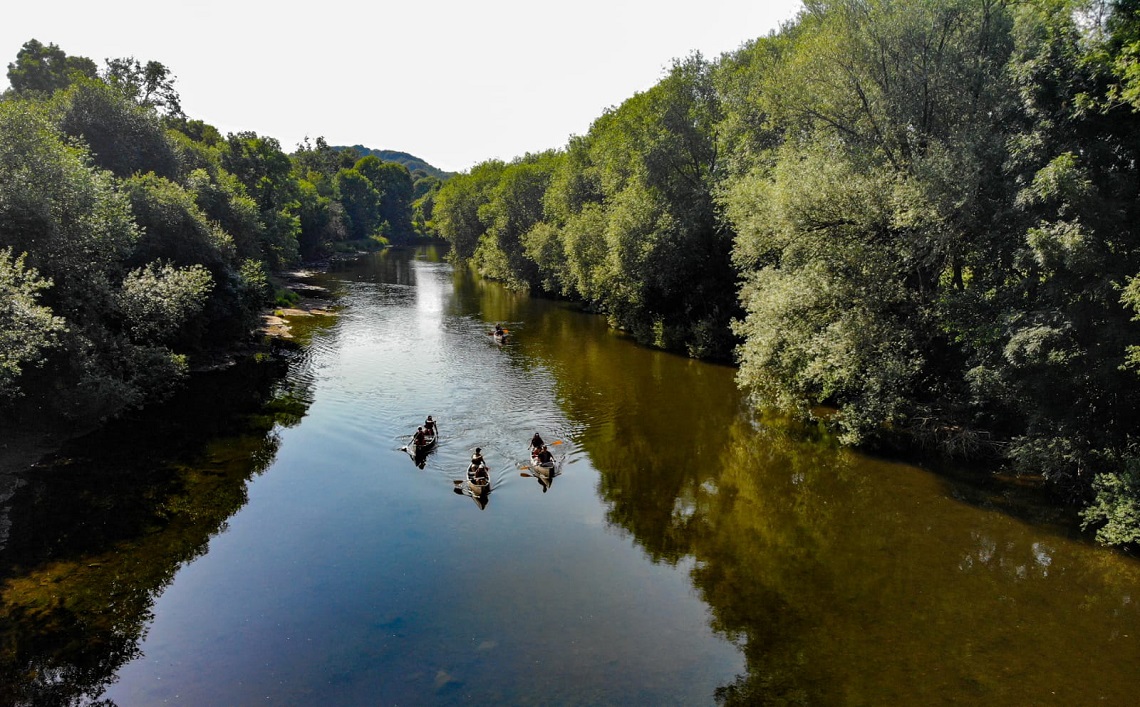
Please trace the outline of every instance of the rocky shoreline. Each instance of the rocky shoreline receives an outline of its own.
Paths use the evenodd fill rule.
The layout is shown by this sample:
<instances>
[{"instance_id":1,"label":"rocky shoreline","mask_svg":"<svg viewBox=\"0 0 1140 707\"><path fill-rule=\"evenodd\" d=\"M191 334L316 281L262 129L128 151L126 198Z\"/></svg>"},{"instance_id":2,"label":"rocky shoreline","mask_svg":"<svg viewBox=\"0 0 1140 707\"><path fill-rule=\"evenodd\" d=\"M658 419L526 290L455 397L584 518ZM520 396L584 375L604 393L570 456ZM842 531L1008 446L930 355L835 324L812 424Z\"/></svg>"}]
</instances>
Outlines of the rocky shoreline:
<instances>
[{"instance_id":1,"label":"rocky shoreline","mask_svg":"<svg viewBox=\"0 0 1140 707\"><path fill-rule=\"evenodd\" d=\"M336 311L330 307L333 294L326 288L313 284L309 281L321 271L313 269L306 269L279 274L284 286L302 298L291 307L268 310L261 315L261 327L257 331L263 339L274 340L293 340L290 320L303 317L322 316L336 316Z\"/></svg>"}]
</instances>

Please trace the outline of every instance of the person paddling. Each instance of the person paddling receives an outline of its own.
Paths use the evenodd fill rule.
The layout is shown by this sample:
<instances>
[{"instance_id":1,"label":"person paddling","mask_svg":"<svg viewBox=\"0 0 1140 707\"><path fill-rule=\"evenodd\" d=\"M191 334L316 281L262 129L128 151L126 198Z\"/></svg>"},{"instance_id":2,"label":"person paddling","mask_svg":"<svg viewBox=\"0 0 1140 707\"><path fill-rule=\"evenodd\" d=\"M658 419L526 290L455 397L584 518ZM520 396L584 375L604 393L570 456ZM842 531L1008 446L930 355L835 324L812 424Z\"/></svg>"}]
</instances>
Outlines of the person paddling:
<instances>
[{"instance_id":1,"label":"person paddling","mask_svg":"<svg viewBox=\"0 0 1140 707\"><path fill-rule=\"evenodd\" d=\"M437 423L433 419L432 415L428 415L424 424L423 428L426 434L429 434L434 437L438 435Z\"/></svg>"},{"instance_id":2,"label":"person paddling","mask_svg":"<svg viewBox=\"0 0 1140 707\"><path fill-rule=\"evenodd\" d=\"M536 453L536 452L544 447L544 442L540 434L536 431L530 442L530 446L532 449L532 453Z\"/></svg>"},{"instance_id":3,"label":"person paddling","mask_svg":"<svg viewBox=\"0 0 1140 707\"><path fill-rule=\"evenodd\" d=\"M484 458L481 452L481 448L477 447L471 458L470 469L472 472L480 467L485 467L486 463Z\"/></svg>"},{"instance_id":4,"label":"person paddling","mask_svg":"<svg viewBox=\"0 0 1140 707\"><path fill-rule=\"evenodd\" d=\"M540 464L553 463L553 455L548 449L546 445L542 445L541 449L535 456Z\"/></svg>"},{"instance_id":5,"label":"person paddling","mask_svg":"<svg viewBox=\"0 0 1140 707\"><path fill-rule=\"evenodd\" d=\"M486 463L481 453L481 448L477 448L471 458L471 463L468 470L468 477L476 486L484 486L489 484L489 475Z\"/></svg>"},{"instance_id":6,"label":"person paddling","mask_svg":"<svg viewBox=\"0 0 1140 707\"><path fill-rule=\"evenodd\" d=\"M413 447L417 450L423 446L425 442L425 434L422 426L417 428L417 431L413 435Z\"/></svg>"}]
</instances>

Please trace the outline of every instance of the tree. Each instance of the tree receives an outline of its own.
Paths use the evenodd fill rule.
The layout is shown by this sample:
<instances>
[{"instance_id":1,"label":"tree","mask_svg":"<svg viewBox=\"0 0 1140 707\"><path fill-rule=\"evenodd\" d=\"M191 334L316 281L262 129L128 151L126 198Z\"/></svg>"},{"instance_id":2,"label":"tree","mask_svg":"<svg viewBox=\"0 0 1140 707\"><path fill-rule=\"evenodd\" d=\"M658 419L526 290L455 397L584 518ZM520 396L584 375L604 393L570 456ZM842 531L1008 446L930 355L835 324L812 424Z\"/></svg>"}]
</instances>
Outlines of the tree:
<instances>
[{"instance_id":1,"label":"tree","mask_svg":"<svg viewBox=\"0 0 1140 707\"><path fill-rule=\"evenodd\" d=\"M348 221L349 231L353 239L364 239L374 234L379 224L377 219L380 196L368 178L355 169L343 169L337 174L336 185Z\"/></svg>"},{"instance_id":2,"label":"tree","mask_svg":"<svg viewBox=\"0 0 1140 707\"><path fill-rule=\"evenodd\" d=\"M410 173L404 165L394 162L385 162L372 155L368 155L357 162L354 168L368 179L379 196L377 207L377 224L386 224L389 230L387 234L397 241L407 240L412 235L411 210L413 187Z\"/></svg>"},{"instance_id":3,"label":"tree","mask_svg":"<svg viewBox=\"0 0 1140 707\"><path fill-rule=\"evenodd\" d=\"M488 222L487 230L474 254L475 263L485 275L501 280L530 285L537 285L538 270L534 261L526 256L523 240L526 233L544 220L544 197L558 159L556 153L548 152L535 155L528 155L507 165L502 172L495 187L491 192L489 202L480 208L480 219Z\"/></svg>"},{"instance_id":4,"label":"tree","mask_svg":"<svg viewBox=\"0 0 1140 707\"><path fill-rule=\"evenodd\" d=\"M117 297L118 303L127 320L132 337L141 342L154 343L169 343L190 320L205 308L207 296L214 285L213 277L200 263L178 269L171 264L156 261L127 273Z\"/></svg>"},{"instance_id":5,"label":"tree","mask_svg":"<svg viewBox=\"0 0 1140 707\"><path fill-rule=\"evenodd\" d=\"M97 67L93 61L85 57L70 57L60 48L54 44L44 45L34 38L25 43L17 55L16 61L8 65L7 76L14 91L19 94L40 92L49 95L55 91L67 87L78 78L94 79L97 74Z\"/></svg>"},{"instance_id":6,"label":"tree","mask_svg":"<svg viewBox=\"0 0 1140 707\"><path fill-rule=\"evenodd\" d=\"M27 367L43 364L45 352L59 346L59 335L67 328L62 317L55 316L50 308L37 304L38 293L51 286L50 282L39 277L37 271L25 269L25 254L14 258L11 248L0 249L0 400L10 399L20 393L18 382L21 374Z\"/></svg>"},{"instance_id":7,"label":"tree","mask_svg":"<svg viewBox=\"0 0 1140 707\"><path fill-rule=\"evenodd\" d=\"M64 317L82 311L93 317L106 302L104 294L120 275L121 262L129 255L140 235L125 196L117 191L111 174L91 168L89 152L73 143L55 127L43 106L24 101L0 101L0 247L11 247L16 254L26 253L26 265L55 284L45 295L49 306Z\"/></svg>"},{"instance_id":8,"label":"tree","mask_svg":"<svg viewBox=\"0 0 1140 707\"><path fill-rule=\"evenodd\" d=\"M412 219L413 227L418 235L428 235L433 229L435 199L444 183L434 176L424 176L413 183Z\"/></svg>"},{"instance_id":9,"label":"tree","mask_svg":"<svg viewBox=\"0 0 1140 707\"><path fill-rule=\"evenodd\" d=\"M729 178L721 200L738 235L735 256L746 282L741 294L748 315L736 329L746 340L740 351L742 383L767 402L804 411L823 402L842 406L833 422L849 442L869 442L900 431L922 436L955 419L958 440L970 438L969 415L981 413L966 388L964 374L971 351L961 343L980 335L976 308L967 320L956 316L984 303L978 300L1006 275L993 269L1006 238L998 219L1009 190L999 182L1005 142L999 127L1011 109L1012 93L1003 73L1011 51L1009 9L995 2L912 3L839 1L811 2L786 40L754 44L756 83L728 103L747 114L731 118L734 131L752 125L753 137L733 136L754 151L750 164L735 164L750 173Z\"/></svg>"},{"instance_id":10,"label":"tree","mask_svg":"<svg viewBox=\"0 0 1140 707\"><path fill-rule=\"evenodd\" d=\"M446 182L435 199L434 218L439 234L450 242L455 256L462 260L470 258L474 253L480 237L486 232L488 225L480 215L480 208L490 201L490 193L497 183L505 167L503 161L491 160L476 165L466 174L457 175Z\"/></svg>"},{"instance_id":11,"label":"tree","mask_svg":"<svg viewBox=\"0 0 1140 707\"><path fill-rule=\"evenodd\" d=\"M103 78L106 83L140 106L158 111L163 114L177 118L183 117L179 94L173 86L176 79L165 65L157 61L152 60L143 65L133 57L107 59Z\"/></svg>"},{"instance_id":12,"label":"tree","mask_svg":"<svg viewBox=\"0 0 1140 707\"><path fill-rule=\"evenodd\" d=\"M324 257L330 252L332 244L349 239L349 226L342 204L329 197L323 196L315 185L303 179L300 183L299 199L300 205L299 214L301 229L299 246L302 257L309 259Z\"/></svg>"},{"instance_id":13,"label":"tree","mask_svg":"<svg viewBox=\"0 0 1140 707\"><path fill-rule=\"evenodd\" d=\"M297 166L301 177L314 181L311 173L316 173L327 179L332 179L343 166L342 161L342 152L330 147L323 136L318 136L314 145L307 136L290 157Z\"/></svg>"},{"instance_id":14,"label":"tree","mask_svg":"<svg viewBox=\"0 0 1140 707\"><path fill-rule=\"evenodd\" d=\"M290 159L281 149L275 138L261 137L251 131L228 135L221 154L221 165L242 183L247 193L258 205L264 226L261 258L274 268L297 260L300 223L296 215L298 182Z\"/></svg>"},{"instance_id":15,"label":"tree","mask_svg":"<svg viewBox=\"0 0 1140 707\"><path fill-rule=\"evenodd\" d=\"M123 188L130 198L136 222L143 228L143 234L128 262L138 267L161 259L181 268L204 264L213 273L220 274L236 262L236 253L232 237L207 218L195 201L194 196L178 184L152 174L134 176L123 184Z\"/></svg>"},{"instance_id":16,"label":"tree","mask_svg":"<svg viewBox=\"0 0 1140 707\"><path fill-rule=\"evenodd\" d=\"M61 113L60 126L67 134L81 139L89 146L97 165L125 178L137 173L153 172L168 179L180 179L181 165L177 151L159 117L153 110L136 104L132 98L99 80L82 79L76 81L68 90L57 95L56 102Z\"/></svg>"}]
</instances>

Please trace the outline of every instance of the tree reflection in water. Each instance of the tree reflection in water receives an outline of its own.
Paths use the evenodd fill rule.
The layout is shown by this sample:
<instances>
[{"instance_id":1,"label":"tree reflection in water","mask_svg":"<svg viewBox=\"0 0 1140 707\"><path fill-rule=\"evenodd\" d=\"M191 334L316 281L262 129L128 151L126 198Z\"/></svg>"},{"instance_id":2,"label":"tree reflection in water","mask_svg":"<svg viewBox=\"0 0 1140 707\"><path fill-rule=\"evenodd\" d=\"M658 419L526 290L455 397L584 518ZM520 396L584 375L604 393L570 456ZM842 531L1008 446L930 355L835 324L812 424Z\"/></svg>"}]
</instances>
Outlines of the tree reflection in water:
<instances>
[{"instance_id":1,"label":"tree reflection in water","mask_svg":"<svg viewBox=\"0 0 1140 707\"><path fill-rule=\"evenodd\" d=\"M556 375L558 400L567 418L582 426L577 444L599 473L598 492L607 505L608 522L628 533L654 561L674 565L691 558L693 583L710 608L712 627L742 648L748 672L716 692L723 704L939 703L984 700L987 704L1078 703L1093 699L1126 704L1140 687L1138 642L1122 637L1140 634L1140 611L1130 597L1140 582L1140 569L1131 558L1089 545L1066 520L1050 515L1027 494L980 474L943 475L842 450L816 430L798 429L777 419L751 419L733 386L731 371L630 345L597 323L566 325L567 314L548 307L538 317L526 304L491 288L485 305L496 319L526 321L526 353Z\"/></svg>"},{"instance_id":2,"label":"tree reflection in water","mask_svg":"<svg viewBox=\"0 0 1140 707\"><path fill-rule=\"evenodd\" d=\"M311 403L310 390L284 387L285 364L279 361L250 361L224 373L204 374L172 400L118 421L96 434L75 441L25 474L23 486L9 502L10 535L0 554L0 704L82 705L97 700L120 667L137 656L154 600L171 581L178 569L206 552L209 541L247 501L247 482L272 464L279 444L278 427L296 425ZM292 376L304 386L305 376Z\"/></svg>"}]
</instances>

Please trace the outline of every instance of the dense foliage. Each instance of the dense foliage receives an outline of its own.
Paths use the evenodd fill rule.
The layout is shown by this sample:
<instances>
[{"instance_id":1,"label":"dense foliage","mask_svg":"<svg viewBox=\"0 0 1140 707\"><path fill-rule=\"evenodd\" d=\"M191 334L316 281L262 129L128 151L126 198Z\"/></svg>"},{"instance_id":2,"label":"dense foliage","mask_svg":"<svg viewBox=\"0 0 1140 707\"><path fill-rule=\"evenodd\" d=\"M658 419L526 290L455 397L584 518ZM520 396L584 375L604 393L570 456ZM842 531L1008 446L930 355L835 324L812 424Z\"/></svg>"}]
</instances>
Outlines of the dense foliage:
<instances>
[{"instance_id":1,"label":"dense foliage","mask_svg":"<svg viewBox=\"0 0 1140 707\"><path fill-rule=\"evenodd\" d=\"M1133 0L929 0L809 0L794 22L712 63L697 55L676 63L659 84L608 112L562 150L479 166L446 182L434 202L438 230L485 275L583 301L644 342L703 356L736 355L740 382L761 406L826 420L847 443L1001 459L1017 472L1043 476L1060 496L1088 504L1085 517L1105 542L1140 540L1137 432L1140 272L1137 205L1140 91L1140 6Z\"/></svg>"},{"instance_id":2,"label":"dense foliage","mask_svg":"<svg viewBox=\"0 0 1140 707\"><path fill-rule=\"evenodd\" d=\"M226 135L184 115L171 71L158 61L140 62L132 57L107 60L102 70L89 58L68 56L61 48L30 40L7 68L11 87L0 99L0 414L100 419L166 395L186 373L195 358L249 336L273 294L268 275L301 260L325 257L353 237L367 244L407 241L430 233L431 206L442 180L422 173L420 190L405 166L307 140L290 156L275 139L248 132Z\"/></svg>"}]
</instances>

